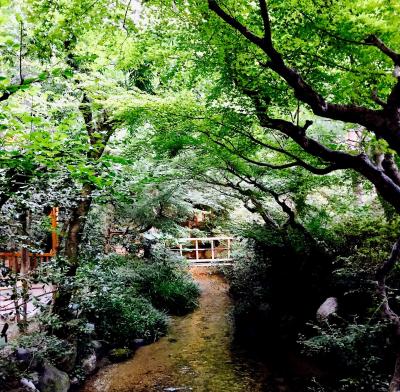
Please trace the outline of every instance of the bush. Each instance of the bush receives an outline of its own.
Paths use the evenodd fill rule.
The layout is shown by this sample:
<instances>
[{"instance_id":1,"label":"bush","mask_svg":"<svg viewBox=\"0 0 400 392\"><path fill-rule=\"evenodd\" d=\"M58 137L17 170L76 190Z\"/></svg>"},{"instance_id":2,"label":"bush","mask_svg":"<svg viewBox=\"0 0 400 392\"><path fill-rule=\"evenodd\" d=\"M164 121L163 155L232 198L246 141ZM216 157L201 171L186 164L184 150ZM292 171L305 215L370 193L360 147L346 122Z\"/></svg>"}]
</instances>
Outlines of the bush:
<instances>
[{"instance_id":1,"label":"bush","mask_svg":"<svg viewBox=\"0 0 400 392\"><path fill-rule=\"evenodd\" d=\"M314 326L316 335L310 338L301 337L299 341L303 349L303 353L324 368L329 369L329 373L336 376L324 383L328 391L378 391L385 392L388 388L388 381L390 377L388 370L393 362L393 358L388 354L389 350L387 337L390 326L383 323L377 323L373 325L365 324L347 324L343 326L333 325Z\"/></svg>"},{"instance_id":2,"label":"bush","mask_svg":"<svg viewBox=\"0 0 400 392\"><path fill-rule=\"evenodd\" d=\"M262 349L270 345L295 344L298 332L310 318L314 316L316 310L326 296L331 267L331 260L323 251L310 244L300 247L301 233L293 231L285 233L264 227L254 226L252 230L248 227L246 235L253 239L243 242L242 250L234 256L238 261L227 275L230 283L230 292L234 300L234 312L237 337L246 339L247 343L254 343L256 349ZM275 241L270 240L275 231Z\"/></svg>"},{"instance_id":3,"label":"bush","mask_svg":"<svg viewBox=\"0 0 400 392\"><path fill-rule=\"evenodd\" d=\"M183 268L182 261L163 249L157 248L150 260L114 255L106 257L94 263L87 263L79 270L79 288L75 298L80 310L80 314L96 325L96 333L102 338L115 345L131 345L134 338L142 338L149 342L153 341L166 332L167 324L166 313L183 314L196 308L199 289L190 276Z\"/></svg>"},{"instance_id":4,"label":"bush","mask_svg":"<svg viewBox=\"0 0 400 392\"><path fill-rule=\"evenodd\" d=\"M13 344L15 348L19 347L27 349L33 354L34 358L40 362L45 360L56 366L64 360L66 356L73 354L74 349L73 345L65 340L59 338L53 335L51 335L45 332L35 332L28 335L21 335Z\"/></svg>"},{"instance_id":5,"label":"bush","mask_svg":"<svg viewBox=\"0 0 400 392\"><path fill-rule=\"evenodd\" d=\"M141 338L148 342L152 342L156 340L161 336L165 334L167 327L167 318L165 314L155 309L151 303L145 298L133 298L125 296L111 295L106 298L102 298L96 305L96 312L94 315L94 320L97 334L103 339L109 341L118 346L127 346L132 345L134 339Z\"/></svg>"},{"instance_id":6,"label":"bush","mask_svg":"<svg viewBox=\"0 0 400 392\"><path fill-rule=\"evenodd\" d=\"M136 264L136 269L139 278L138 285L140 294L144 296L150 300L156 308L161 309L169 313L182 315L191 311L197 307L198 303L198 298L200 293L197 285L185 270L181 259L162 248L155 248L152 253L152 259L150 263L146 263L140 262Z\"/></svg>"},{"instance_id":7,"label":"bush","mask_svg":"<svg viewBox=\"0 0 400 392\"><path fill-rule=\"evenodd\" d=\"M0 386L1 386L7 390L11 389L16 380L20 377L22 373L15 362L10 359L9 355L4 355L0 352Z\"/></svg>"},{"instance_id":8,"label":"bush","mask_svg":"<svg viewBox=\"0 0 400 392\"><path fill-rule=\"evenodd\" d=\"M69 356L74 355L74 346L66 341L44 332L35 332L28 335L21 335L18 339L14 340L10 346L4 348L0 353L0 390L10 390L18 386L20 377L29 377L31 373L41 366L44 361L49 362L56 366L61 366ZM22 361L17 360L15 352L18 348L22 348L27 350L27 355L26 360Z\"/></svg>"}]
</instances>

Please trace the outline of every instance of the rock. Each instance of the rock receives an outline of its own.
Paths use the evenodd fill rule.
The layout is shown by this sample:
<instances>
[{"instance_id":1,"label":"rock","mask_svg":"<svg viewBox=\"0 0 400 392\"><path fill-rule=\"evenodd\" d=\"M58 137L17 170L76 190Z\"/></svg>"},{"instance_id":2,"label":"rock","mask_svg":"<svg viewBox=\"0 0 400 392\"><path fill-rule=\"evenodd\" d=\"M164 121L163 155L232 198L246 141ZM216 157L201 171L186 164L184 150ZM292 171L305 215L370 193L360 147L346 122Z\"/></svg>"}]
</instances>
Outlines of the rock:
<instances>
[{"instance_id":1,"label":"rock","mask_svg":"<svg viewBox=\"0 0 400 392\"><path fill-rule=\"evenodd\" d=\"M328 320L330 316L336 313L338 308L338 303L337 298L333 297L328 297L322 304L317 311L316 315L319 322L323 322Z\"/></svg>"},{"instance_id":2,"label":"rock","mask_svg":"<svg viewBox=\"0 0 400 392\"><path fill-rule=\"evenodd\" d=\"M70 386L70 382L68 374L58 369L52 365L45 361L41 374L39 376L39 380L38 387L41 392L68 392Z\"/></svg>"},{"instance_id":3,"label":"rock","mask_svg":"<svg viewBox=\"0 0 400 392\"><path fill-rule=\"evenodd\" d=\"M85 330L86 334L91 335L94 333L95 329L95 325L92 323L86 323L85 326Z\"/></svg>"},{"instance_id":4,"label":"rock","mask_svg":"<svg viewBox=\"0 0 400 392\"><path fill-rule=\"evenodd\" d=\"M128 359L132 356L133 352L133 351L127 348L118 348L111 350L109 353L109 357L111 361L116 362L120 362Z\"/></svg>"},{"instance_id":5,"label":"rock","mask_svg":"<svg viewBox=\"0 0 400 392\"><path fill-rule=\"evenodd\" d=\"M140 347L145 345L146 343L144 339L141 339L137 338L139 339L134 339L134 346L136 347Z\"/></svg>"},{"instance_id":6,"label":"rock","mask_svg":"<svg viewBox=\"0 0 400 392\"><path fill-rule=\"evenodd\" d=\"M95 353L94 352L92 353L82 361L82 368L86 375L90 375L91 374L96 370L97 366L97 358Z\"/></svg>"},{"instance_id":7,"label":"rock","mask_svg":"<svg viewBox=\"0 0 400 392\"><path fill-rule=\"evenodd\" d=\"M168 342L172 343L176 343L178 340L175 338L168 338Z\"/></svg>"},{"instance_id":8,"label":"rock","mask_svg":"<svg viewBox=\"0 0 400 392\"><path fill-rule=\"evenodd\" d=\"M90 347L91 347L98 358L102 356L104 352L104 347L103 343L98 340L92 340L90 343Z\"/></svg>"},{"instance_id":9,"label":"rock","mask_svg":"<svg viewBox=\"0 0 400 392\"><path fill-rule=\"evenodd\" d=\"M33 351L29 349L23 348L22 349L21 347L16 349L15 356L16 360L22 364L28 367L28 365L30 369L34 369L38 367L39 366L39 362L37 358L35 358Z\"/></svg>"},{"instance_id":10,"label":"rock","mask_svg":"<svg viewBox=\"0 0 400 392\"><path fill-rule=\"evenodd\" d=\"M34 384L33 381L26 378L21 378L20 382L22 386L28 390L33 392L37 392L38 390Z\"/></svg>"},{"instance_id":11,"label":"rock","mask_svg":"<svg viewBox=\"0 0 400 392\"><path fill-rule=\"evenodd\" d=\"M75 386L80 384L80 382L78 378L79 377L74 377L72 378L71 378L70 382L72 386Z\"/></svg>"},{"instance_id":12,"label":"rock","mask_svg":"<svg viewBox=\"0 0 400 392\"><path fill-rule=\"evenodd\" d=\"M24 363L28 363L31 361L33 354L31 350L24 348L17 348L15 355L17 360L22 362Z\"/></svg>"}]
</instances>

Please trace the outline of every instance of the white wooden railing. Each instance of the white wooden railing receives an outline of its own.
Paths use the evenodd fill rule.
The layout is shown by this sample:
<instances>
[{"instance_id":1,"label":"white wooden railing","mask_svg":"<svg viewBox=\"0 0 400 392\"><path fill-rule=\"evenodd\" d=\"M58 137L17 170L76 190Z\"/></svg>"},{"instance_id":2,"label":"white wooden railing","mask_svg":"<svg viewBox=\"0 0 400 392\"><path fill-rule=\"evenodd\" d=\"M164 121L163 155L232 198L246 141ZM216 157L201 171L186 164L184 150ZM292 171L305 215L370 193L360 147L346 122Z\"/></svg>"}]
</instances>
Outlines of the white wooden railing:
<instances>
[{"instance_id":1,"label":"white wooden railing","mask_svg":"<svg viewBox=\"0 0 400 392\"><path fill-rule=\"evenodd\" d=\"M230 264L233 260L231 256L231 249L233 237L211 237L189 238L181 238L177 240L177 246L172 248L173 251L177 252L188 260L193 264L202 264L206 263L211 264L213 263L218 264Z\"/></svg>"}]
</instances>

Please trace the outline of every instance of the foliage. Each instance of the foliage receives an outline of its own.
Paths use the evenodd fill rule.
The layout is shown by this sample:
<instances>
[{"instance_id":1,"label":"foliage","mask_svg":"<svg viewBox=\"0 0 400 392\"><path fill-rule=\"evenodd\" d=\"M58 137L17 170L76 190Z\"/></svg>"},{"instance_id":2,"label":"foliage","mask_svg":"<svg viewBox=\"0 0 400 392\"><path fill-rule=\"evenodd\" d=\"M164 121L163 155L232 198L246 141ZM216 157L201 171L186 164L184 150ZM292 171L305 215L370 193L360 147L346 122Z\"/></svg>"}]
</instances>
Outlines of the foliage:
<instances>
[{"instance_id":1,"label":"foliage","mask_svg":"<svg viewBox=\"0 0 400 392\"><path fill-rule=\"evenodd\" d=\"M386 337L389 326L382 323L374 324L355 324L314 326L316 336L306 339L302 337L300 341L305 355L320 364L321 368L329 368L331 372L336 373L336 378L328 383L328 390L346 391L363 390L386 391L388 387L387 381L389 377L388 366L388 359L391 359L390 350Z\"/></svg>"},{"instance_id":2,"label":"foliage","mask_svg":"<svg viewBox=\"0 0 400 392\"><path fill-rule=\"evenodd\" d=\"M7 387L11 387L13 382L15 381L20 374L20 370L17 365L16 362L10 360L9 356L0 355L0 381L3 386Z\"/></svg>"},{"instance_id":3,"label":"foliage","mask_svg":"<svg viewBox=\"0 0 400 392\"><path fill-rule=\"evenodd\" d=\"M136 266L136 270L139 277L138 283L139 285L139 293L149 299L157 309L162 309L173 314L185 314L196 308L198 304L197 300L200 294L199 289L195 282L189 276L181 259L174 256L164 248L159 246L154 248L152 252L152 260L150 266L143 263Z\"/></svg>"},{"instance_id":4,"label":"foliage","mask_svg":"<svg viewBox=\"0 0 400 392\"><path fill-rule=\"evenodd\" d=\"M67 357L73 355L74 349L73 345L46 332L34 332L28 335L22 335L12 342L12 345L2 349L0 352L0 379L2 388L7 389L17 385L16 381L23 377L29 377L34 370L37 370L45 361L61 367ZM15 352L18 348L27 350L27 355L28 361L17 361L15 358Z\"/></svg>"},{"instance_id":5,"label":"foliage","mask_svg":"<svg viewBox=\"0 0 400 392\"><path fill-rule=\"evenodd\" d=\"M96 261L96 265L88 264L79 272L80 288L74 299L80 308L80 316L85 317L96 325L96 332L99 336L113 344L126 345L132 345L135 338L142 338L151 343L166 332L167 322L166 312L183 314L193 309L197 304L198 288L183 270L180 261L174 259L164 251L162 255L158 253L150 260L119 256L110 256Z\"/></svg>"},{"instance_id":6,"label":"foliage","mask_svg":"<svg viewBox=\"0 0 400 392\"><path fill-rule=\"evenodd\" d=\"M133 298L128 296L113 295L112 292L102 297L98 296L91 306L94 313L89 316L96 324L96 331L99 337L113 344L121 346L132 345L135 338L141 338L148 342L153 342L165 334L167 326L167 320L165 315L154 308L150 302L144 298Z\"/></svg>"},{"instance_id":7,"label":"foliage","mask_svg":"<svg viewBox=\"0 0 400 392\"><path fill-rule=\"evenodd\" d=\"M299 233L293 233L287 237L283 231L278 242L278 232L255 226L252 232L253 239L242 243L243 249L234 256L240 259L227 274L230 284L230 291L235 301L235 308L234 312L237 331L238 335L259 347L286 345L291 345L296 338L298 332L302 327L312 316L329 289L328 283L330 278L331 262L330 257L321 249L314 247L300 249L297 245ZM274 241L270 241L271 231L275 233ZM323 257L324 263L320 262Z\"/></svg>"},{"instance_id":8,"label":"foliage","mask_svg":"<svg viewBox=\"0 0 400 392\"><path fill-rule=\"evenodd\" d=\"M17 341L13 342L14 348L21 347L30 350L34 359L41 363L44 359L56 366L63 362L66 357L67 356L72 354L74 349L72 344L46 332L35 332L35 333L20 336Z\"/></svg>"}]
</instances>

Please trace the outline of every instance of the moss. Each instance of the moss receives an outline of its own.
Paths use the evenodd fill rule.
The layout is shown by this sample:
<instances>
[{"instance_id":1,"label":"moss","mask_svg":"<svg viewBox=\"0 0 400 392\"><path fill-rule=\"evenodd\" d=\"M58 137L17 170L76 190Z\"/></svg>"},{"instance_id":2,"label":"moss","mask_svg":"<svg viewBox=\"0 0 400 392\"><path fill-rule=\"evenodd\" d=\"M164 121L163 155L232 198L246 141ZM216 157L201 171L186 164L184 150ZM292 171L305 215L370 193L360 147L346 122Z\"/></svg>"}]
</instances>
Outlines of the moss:
<instances>
[{"instance_id":1,"label":"moss","mask_svg":"<svg viewBox=\"0 0 400 392\"><path fill-rule=\"evenodd\" d=\"M128 359L133 355L133 351L131 349L124 347L126 348L116 348L111 350L108 355L111 361L116 362L120 362L124 361Z\"/></svg>"}]
</instances>

